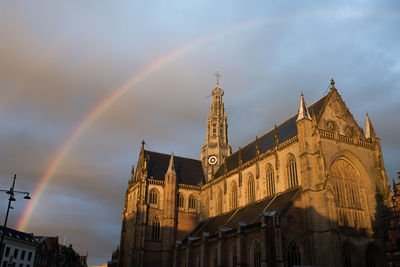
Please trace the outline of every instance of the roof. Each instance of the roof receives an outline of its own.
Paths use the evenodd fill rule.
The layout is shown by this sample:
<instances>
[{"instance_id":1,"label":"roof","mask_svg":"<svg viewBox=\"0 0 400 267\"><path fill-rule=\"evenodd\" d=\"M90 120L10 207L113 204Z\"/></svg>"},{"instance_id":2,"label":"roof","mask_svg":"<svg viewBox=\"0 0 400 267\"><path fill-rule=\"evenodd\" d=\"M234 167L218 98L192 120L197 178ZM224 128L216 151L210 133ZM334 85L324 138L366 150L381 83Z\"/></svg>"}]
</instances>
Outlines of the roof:
<instances>
[{"instance_id":1,"label":"roof","mask_svg":"<svg viewBox=\"0 0 400 267\"><path fill-rule=\"evenodd\" d=\"M2 226L0 226L0 234L2 234L4 229L5 229L4 234L4 236L10 238L26 242L37 243L37 241L34 237L33 234L29 234L24 232L22 232L9 228L5 228Z\"/></svg>"},{"instance_id":2,"label":"roof","mask_svg":"<svg viewBox=\"0 0 400 267\"><path fill-rule=\"evenodd\" d=\"M239 222L242 222L248 225L259 222L261 213L265 211L278 211L278 213L283 214L287 209L300 190L300 187L294 188L259 201L219 215L205 220L199 223L189 235L193 237L201 237L203 232L207 232L212 235L218 232L221 227L231 228L233 229L237 228Z\"/></svg>"},{"instance_id":3,"label":"roof","mask_svg":"<svg viewBox=\"0 0 400 267\"><path fill-rule=\"evenodd\" d=\"M193 159L176 156L174 154L173 159L173 163L177 177L178 183L181 184L194 185L205 184L205 179L201 161ZM170 161L171 155L145 150L144 151L145 155L148 159L147 168L148 173L148 177L157 180L164 180Z\"/></svg>"},{"instance_id":4,"label":"roof","mask_svg":"<svg viewBox=\"0 0 400 267\"><path fill-rule=\"evenodd\" d=\"M251 160L257 156L256 146L258 141L259 153L262 153L275 146L275 127L237 151L225 159L215 174L215 178L219 177L230 171L239 167L239 153L241 153L242 164ZM278 139L280 143L289 139L292 137L297 135L297 128L296 121L299 113L297 113L291 117L277 126L276 127ZM313 116L319 116L322 110L323 105L328 95L324 96L309 106L308 105L308 109L314 113Z\"/></svg>"}]
</instances>

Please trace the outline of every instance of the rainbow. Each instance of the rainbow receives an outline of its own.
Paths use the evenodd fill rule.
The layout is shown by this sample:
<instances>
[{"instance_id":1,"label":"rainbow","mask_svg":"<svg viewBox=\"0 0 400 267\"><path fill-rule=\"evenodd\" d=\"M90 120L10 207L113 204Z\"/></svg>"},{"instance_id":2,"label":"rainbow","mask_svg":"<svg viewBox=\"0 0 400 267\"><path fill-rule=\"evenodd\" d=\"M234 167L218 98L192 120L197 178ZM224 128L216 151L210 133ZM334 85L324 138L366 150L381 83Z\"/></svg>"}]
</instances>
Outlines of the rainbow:
<instances>
[{"instance_id":1,"label":"rainbow","mask_svg":"<svg viewBox=\"0 0 400 267\"><path fill-rule=\"evenodd\" d=\"M99 117L123 95L144 79L159 69L186 53L209 42L238 31L290 18L301 16L307 16L307 13L300 13L299 12L289 14L269 17L250 21L235 26L203 37L195 40L173 51L149 64L142 70L127 81L121 86L113 91L92 110L85 117L74 130L59 149L34 190L33 197L21 216L17 226L17 230L24 231L31 217L34 210L41 198L47 186L75 142L95 120Z\"/></svg>"}]
</instances>

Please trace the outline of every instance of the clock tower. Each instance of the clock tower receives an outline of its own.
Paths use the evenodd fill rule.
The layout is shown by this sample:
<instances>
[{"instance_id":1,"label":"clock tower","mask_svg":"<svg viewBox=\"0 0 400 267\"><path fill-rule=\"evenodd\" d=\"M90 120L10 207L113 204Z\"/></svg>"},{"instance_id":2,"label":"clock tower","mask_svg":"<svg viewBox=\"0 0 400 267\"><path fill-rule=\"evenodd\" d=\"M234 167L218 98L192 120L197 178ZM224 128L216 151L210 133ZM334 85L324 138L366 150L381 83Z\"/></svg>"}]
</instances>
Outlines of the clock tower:
<instances>
[{"instance_id":1,"label":"clock tower","mask_svg":"<svg viewBox=\"0 0 400 267\"><path fill-rule=\"evenodd\" d=\"M208 182L210 181L224 159L231 154L231 147L228 138L228 132L227 117L224 110L224 104L222 98L224 94L222 87L220 87L219 82L220 75L218 69L215 75L217 79L216 85L211 92L213 98L210 109L210 113L207 117L207 132L205 145L202 144L201 157L204 173Z\"/></svg>"}]
</instances>

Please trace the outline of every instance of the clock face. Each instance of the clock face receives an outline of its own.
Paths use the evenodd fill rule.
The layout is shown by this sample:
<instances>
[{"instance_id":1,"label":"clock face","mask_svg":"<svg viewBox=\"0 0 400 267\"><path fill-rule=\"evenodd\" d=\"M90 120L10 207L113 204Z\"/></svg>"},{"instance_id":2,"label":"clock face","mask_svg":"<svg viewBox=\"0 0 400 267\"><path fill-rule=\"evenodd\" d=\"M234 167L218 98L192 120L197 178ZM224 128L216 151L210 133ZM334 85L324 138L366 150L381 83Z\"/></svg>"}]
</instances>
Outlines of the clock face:
<instances>
[{"instance_id":1,"label":"clock face","mask_svg":"<svg viewBox=\"0 0 400 267\"><path fill-rule=\"evenodd\" d=\"M209 164L214 165L217 163L217 157L215 156L210 156L208 160Z\"/></svg>"}]
</instances>

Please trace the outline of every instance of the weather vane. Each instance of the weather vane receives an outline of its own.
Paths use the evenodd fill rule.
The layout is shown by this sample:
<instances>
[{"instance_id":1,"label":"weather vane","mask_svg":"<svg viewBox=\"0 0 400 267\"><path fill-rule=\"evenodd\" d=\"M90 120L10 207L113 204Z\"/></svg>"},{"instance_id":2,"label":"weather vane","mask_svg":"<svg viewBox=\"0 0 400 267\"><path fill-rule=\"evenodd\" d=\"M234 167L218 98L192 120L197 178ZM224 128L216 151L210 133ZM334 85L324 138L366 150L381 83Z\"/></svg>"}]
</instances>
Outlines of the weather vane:
<instances>
[{"instance_id":1,"label":"weather vane","mask_svg":"<svg viewBox=\"0 0 400 267\"><path fill-rule=\"evenodd\" d=\"M217 85L219 85L219 79L221 76L219 72L219 69L216 69L216 73L214 75L217 79Z\"/></svg>"}]
</instances>

